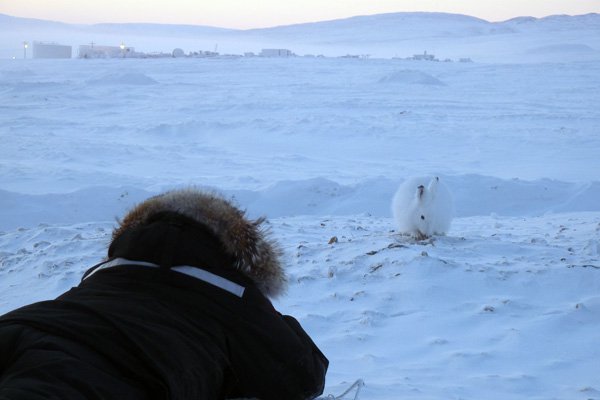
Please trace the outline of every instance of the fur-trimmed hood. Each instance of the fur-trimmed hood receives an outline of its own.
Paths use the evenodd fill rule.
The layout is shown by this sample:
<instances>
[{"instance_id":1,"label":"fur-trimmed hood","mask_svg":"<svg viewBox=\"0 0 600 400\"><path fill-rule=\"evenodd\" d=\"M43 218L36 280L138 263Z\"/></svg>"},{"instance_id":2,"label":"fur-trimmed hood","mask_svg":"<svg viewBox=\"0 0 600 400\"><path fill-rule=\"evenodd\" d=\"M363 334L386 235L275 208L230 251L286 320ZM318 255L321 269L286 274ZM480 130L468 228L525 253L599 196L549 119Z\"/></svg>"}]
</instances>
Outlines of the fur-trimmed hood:
<instances>
[{"instance_id":1,"label":"fur-trimmed hood","mask_svg":"<svg viewBox=\"0 0 600 400\"><path fill-rule=\"evenodd\" d=\"M113 232L113 241L128 229L135 228L142 225L157 213L166 212L175 212L186 216L207 227L223 245L225 249L234 260L236 268L252 280L263 294L271 298L280 295L285 289L287 281L280 259L281 252L277 243L269 237L269 232L262 226L265 219L250 220L246 218L244 212L216 193L207 192L192 188L170 191L150 198L137 205L120 221L119 225Z\"/></svg>"}]
</instances>

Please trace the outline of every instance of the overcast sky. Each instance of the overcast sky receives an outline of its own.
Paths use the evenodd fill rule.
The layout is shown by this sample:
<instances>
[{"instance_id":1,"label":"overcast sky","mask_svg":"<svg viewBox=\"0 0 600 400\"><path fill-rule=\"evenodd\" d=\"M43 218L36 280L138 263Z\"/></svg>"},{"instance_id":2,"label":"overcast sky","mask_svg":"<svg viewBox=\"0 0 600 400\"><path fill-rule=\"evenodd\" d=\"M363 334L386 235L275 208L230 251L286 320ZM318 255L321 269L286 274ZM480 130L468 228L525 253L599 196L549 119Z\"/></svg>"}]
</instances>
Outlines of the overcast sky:
<instances>
[{"instance_id":1,"label":"overcast sky","mask_svg":"<svg viewBox=\"0 0 600 400\"><path fill-rule=\"evenodd\" d=\"M104 22L144 22L203 25L243 29L336 19L359 15L366 15L391 12L430 11L456 13L474 16L491 21L500 21L519 16L531 16L540 17L556 14L578 15L593 12L600 13L600 0L298 0L146 0L0 0L0 13L16 16L85 24Z\"/></svg>"}]
</instances>

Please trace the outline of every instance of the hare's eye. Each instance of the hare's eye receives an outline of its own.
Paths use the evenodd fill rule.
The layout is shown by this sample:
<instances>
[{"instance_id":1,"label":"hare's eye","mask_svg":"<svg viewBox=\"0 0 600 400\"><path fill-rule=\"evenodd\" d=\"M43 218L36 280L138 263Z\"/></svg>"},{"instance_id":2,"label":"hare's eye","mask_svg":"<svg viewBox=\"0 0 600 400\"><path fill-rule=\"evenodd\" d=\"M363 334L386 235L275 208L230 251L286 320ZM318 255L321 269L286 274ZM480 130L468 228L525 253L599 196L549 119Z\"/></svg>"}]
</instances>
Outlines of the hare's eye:
<instances>
[{"instance_id":1,"label":"hare's eye","mask_svg":"<svg viewBox=\"0 0 600 400\"><path fill-rule=\"evenodd\" d=\"M425 216L423 215L420 216L421 220L425 220Z\"/></svg>"}]
</instances>

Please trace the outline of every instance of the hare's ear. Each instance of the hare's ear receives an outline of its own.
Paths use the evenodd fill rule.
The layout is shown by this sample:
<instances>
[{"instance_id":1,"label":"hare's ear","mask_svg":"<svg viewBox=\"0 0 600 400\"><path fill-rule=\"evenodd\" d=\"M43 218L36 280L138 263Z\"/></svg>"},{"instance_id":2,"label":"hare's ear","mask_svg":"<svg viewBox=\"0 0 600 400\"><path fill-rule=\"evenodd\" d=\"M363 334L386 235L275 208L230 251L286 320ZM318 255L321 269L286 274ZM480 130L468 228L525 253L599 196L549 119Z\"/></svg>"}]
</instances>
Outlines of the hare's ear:
<instances>
[{"instance_id":1,"label":"hare's ear","mask_svg":"<svg viewBox=\"0 0 600 400\"><path fill-rule=\"evenodd\" d=\"M424 185L419 185L417 188L417 190L416 194L418 199L421 200L422 200L425 192L425 189Z\"/></svg>"},{"instance_id":2,"label":"hare's ear","mask_svg":"<svg viewBox=\"0 0 600 400\"><path fill-rule=\"evenodd\" d=\"M428 190L432 193L435 193L437 189L439 181L439 177L435 176L430 182L428 186Z\"/></svg>"}]
</instances>

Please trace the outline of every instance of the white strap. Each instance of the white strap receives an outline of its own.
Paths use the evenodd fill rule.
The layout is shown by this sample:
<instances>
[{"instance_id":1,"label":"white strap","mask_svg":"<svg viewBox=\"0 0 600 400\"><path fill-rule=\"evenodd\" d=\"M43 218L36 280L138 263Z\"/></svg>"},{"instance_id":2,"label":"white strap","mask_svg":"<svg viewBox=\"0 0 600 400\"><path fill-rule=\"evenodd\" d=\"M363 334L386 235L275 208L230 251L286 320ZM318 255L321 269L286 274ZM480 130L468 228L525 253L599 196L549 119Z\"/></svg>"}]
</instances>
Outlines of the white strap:
<instances>
[{"instance_id":1,"label":"white strap","mask_svg":"<svg viewBox=\"0 0 600 400\"><path fill-rule=\"evenodd\" d=\"M241 298L244 294L245 288L238 284L220 276L197 267L184 265L185 266L176 266L169 269L195 278L220 288ZM142 261L129 260L124 258L117 258L100 265L84 278L84 280L88 278L98 271L104 269L124 265L136 265L156 268L160 268L160 266L156 264Z\"/></svg>"},{"instance_id":2,"label":"white strap","mask_svg":"<svg viewBox=\"0 0 600 400\"><path fill-rule=\"evenodd\" d=\"M170 269L196 278L221 288L239 297L242 297L245 290L244 287L220 276L199 268L190 266L177 266Z\"/></svg>"}]
</instances>

